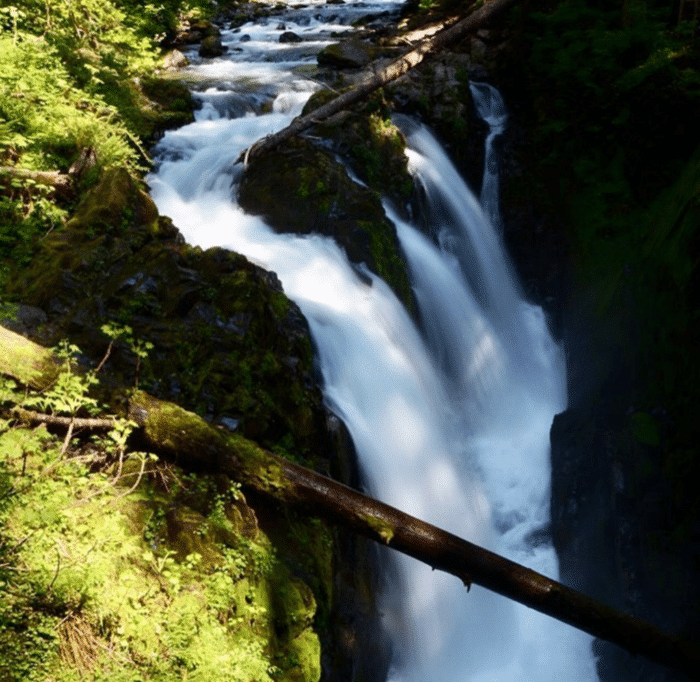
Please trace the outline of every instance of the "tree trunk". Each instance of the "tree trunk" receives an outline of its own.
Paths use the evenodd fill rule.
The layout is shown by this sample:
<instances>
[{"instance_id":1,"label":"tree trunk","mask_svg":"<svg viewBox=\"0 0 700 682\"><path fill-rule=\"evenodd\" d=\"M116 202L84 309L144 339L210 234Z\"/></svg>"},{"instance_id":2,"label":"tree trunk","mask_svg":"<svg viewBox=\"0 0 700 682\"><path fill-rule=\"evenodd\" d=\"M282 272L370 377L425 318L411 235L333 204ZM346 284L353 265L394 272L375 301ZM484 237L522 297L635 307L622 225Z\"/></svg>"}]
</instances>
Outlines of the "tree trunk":
<instances>
[{"instance_id":1,"label":"tree trunk","mask_svg":"<svg viewBox=\"0 0 700 682\"><path fill-rule=\"evenodd\" d=\"M236 161L246 163L251 158L272 150L285 140L362 100L379 88L397 79L421 63L430 52L445 47L477 29L501 12L515 4L518 0L489 0L463 20L425 40L416 48L403 55L381 70L363 80L360 84L306 115L295 119L290 125L278 132L267 136L244 151Z\"/></svg>"},{"instance_id":2,"label":"tree trunk","mask_svg":"<svg viewBox=\"0 0 700 682\"><path fill-rule=\"evenodd\" d=\"M137 423L141 445L188 470L224 473L272 503L292 506L340 525L460 578L467 587L478 584L600 638L613 642L635 654L641 654L654 661L684 672L693 680L700 680L700 648L661 632L653 626L614 609L529 569L356 491L318 473L263 450L240 435L215 428L193 413L139 391L133 391L128 399L127 417ZM0 372L32 387L44 388L56 377L56 367L47 350L0 326Z\"/></svg>"}]
</instances>

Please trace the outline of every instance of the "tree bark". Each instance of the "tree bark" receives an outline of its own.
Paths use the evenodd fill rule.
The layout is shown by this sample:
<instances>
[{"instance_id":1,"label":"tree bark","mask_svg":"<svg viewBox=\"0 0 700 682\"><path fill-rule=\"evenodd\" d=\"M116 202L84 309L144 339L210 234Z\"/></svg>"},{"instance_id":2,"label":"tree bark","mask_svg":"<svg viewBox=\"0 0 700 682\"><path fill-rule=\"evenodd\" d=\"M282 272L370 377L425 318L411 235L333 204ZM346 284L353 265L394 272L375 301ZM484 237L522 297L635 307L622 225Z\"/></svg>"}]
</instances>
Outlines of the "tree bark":
<instances>
[{"instance_id":1,"label":"tree bark","mask_svg":"<svg viewBox=\"0 0 700 682\"><path fill-rule=\"evenodd\" d=\"M464 19L420 43L418 47L406 53L381 70L363 80L360 84L306 115L295 119L290 125L278 132L267 136L244 151L236 161L246 164L249 159L274 149L281 143L317 123L349 107L362 100L379 88L397 79L421 63L430 52L444 47L458 40L468 33L474 31L506 9L516 4L517 0L487 0L484 4Z\"/></svg>"},{"instance_id":2,"label":"tree bark","mask_svg":"<svg viewBox=\"0 0 700 682\"><path fill-rule=\"evenodd\" d=\"M618 611L547 577L360 493L318 473L263 450L240 435L215 428L193 413L140 391L133 391L128 399L127 416L137 424L141 445L189 470L224 473L272 503L292 506L340 525L460 578L467 587L477 584L598 637L613 642L636 655L641 654L654 661L683 672L694 680L700 680L700 649L679 638L665 634L650 624ZM49 351L0 326L0 372L34 388L44 388L56 378L56 365L51 361Z\"/></svg>"}]
</instances>

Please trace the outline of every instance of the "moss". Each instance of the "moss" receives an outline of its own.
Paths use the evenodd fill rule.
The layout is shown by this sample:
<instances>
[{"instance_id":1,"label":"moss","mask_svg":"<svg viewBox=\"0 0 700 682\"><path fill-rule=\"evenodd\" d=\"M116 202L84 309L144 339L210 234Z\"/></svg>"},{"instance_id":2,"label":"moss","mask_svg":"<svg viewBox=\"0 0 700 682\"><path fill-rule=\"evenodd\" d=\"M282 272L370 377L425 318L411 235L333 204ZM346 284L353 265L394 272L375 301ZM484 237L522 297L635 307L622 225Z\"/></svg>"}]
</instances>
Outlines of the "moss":
<instances>
[{"instance_id":1,"label":"moss","mask_svg":"<svg viewBox=\"0 0 700 682\"><path fill-rule=\"evenodd\" d=\"M395 531L391 524L383 520L370 516L363 516L362 518L381 538L386 544L390 543L394 535Z\"/></svg>"},{"instance_id":2,"label":"moss","mask_svg":"<svg viewBox=\"0 0 700 682\"><path fill-rule=\"evenodd\" d=\"M13 567L23 567L0 608L0 669L4 680L42 680L54 674L66 682L89 677L125 680L140 676L149 679L178 680L187 675L200 675L214 681L283 679L317 682L321 673L319 637L313 630L317 602L310 588L298 577L293 576L263 531L250 521L256 515L226 477L190 475L173 468L149 467L136 490L132 487L133 471L125 462L123 485L114 485L111 472L92 473L82 465L69 462L59 464L52 475L36 475L56 458L58 444L42 431L6 430L0 434L0 452L7 454L10 441L20 443L25 457L0 459L0 484L22 480L22 493L4 500L0 513L4 529L0 555L0 581L5 589Z\"/></svg>"},{"instance_id":3,"label":"moss","mask_svg":"<svg viewBox=\"0 0 700 682\"><path fill-rule=\"evenodd\" d=\"M59 366L53 360L50 351L28 341L21 336L0 325L0 337L6 350L5 354L0 358L0 374L10 374L10 370L26 385L40 388L47 387L53 383L57 377L60 370Z\"/></svg>"},{"instance_id":4,"label":"moss","mask_svg":"<svg viewBox=\"0 0 700 682\"><path fill-rule=\"evenodd\" d=\"M364 263L373 271L382 276L408 308L412 310L412 299L406 267L401 257L394 226L388 221L377 193L353 182L343 167L328 153L301 139L294 139L286 143L282 148L252 160L242 179L239 191L239 202L244 209L254 214L263 215L269 224L278 231L304 234L313 232L332 236L344 249L350 261L357 264ZM393 131L385 140L388 146L397 145Z\"/></svg>"}]
</instances>

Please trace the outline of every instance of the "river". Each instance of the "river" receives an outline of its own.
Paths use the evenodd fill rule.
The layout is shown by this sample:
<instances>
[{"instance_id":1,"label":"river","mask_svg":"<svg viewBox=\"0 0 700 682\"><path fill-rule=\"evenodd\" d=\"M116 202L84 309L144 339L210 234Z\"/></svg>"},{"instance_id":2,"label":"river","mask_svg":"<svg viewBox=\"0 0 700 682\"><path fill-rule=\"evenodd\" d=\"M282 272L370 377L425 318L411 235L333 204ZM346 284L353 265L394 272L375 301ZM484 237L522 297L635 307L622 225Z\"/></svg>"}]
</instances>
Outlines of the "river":
<instances>
[{"instance_id":1,"label":"river","mask_svg":"<svg viewBox=\"0 0 700 682\"><path fill-rule=\"evenodd\" d=\"M405 253L424 328L419 329L388 286L372 272L361 278L329 237L276 234L258 218L245 214L235 203L235 182L242 168L233 161L254 141L287 125L319 85L305 76L319 49L334 41L330 34L349 31L352 20L372 12L393 11L399 6L386 1L337 5L310 3L279 16L223 31L222 42L230 49L224 57L204 61L192 53L186 75L202 105L193 124L165 134L156 151L158 167L148 180L160 213L171 217L191 245L229 247L278 275L288 296L297 302L308 321L317 349L327 405L348 425L373 496L555 578L559 573L549 533L549 429L554 415L566 407L565 368L562 353L550 337L542 309L525 301L499 237L497 160L487 151L487 170L481 201L474 196L428 129L411 119L396 117L409 142L410 169L426 193L432 240L388 210ZM590 636L475 586L467 595L460 581L406 557L398 557L397 579L383 597L384 623L395 646L390 682L593 682L597 680ZM497 92L484 84L471 90L482 116L491 125L490 143L506 124L506 112ZM303 42L290 44L278 42L283 31L298 33Z\"/></svg>"}]
</instances>

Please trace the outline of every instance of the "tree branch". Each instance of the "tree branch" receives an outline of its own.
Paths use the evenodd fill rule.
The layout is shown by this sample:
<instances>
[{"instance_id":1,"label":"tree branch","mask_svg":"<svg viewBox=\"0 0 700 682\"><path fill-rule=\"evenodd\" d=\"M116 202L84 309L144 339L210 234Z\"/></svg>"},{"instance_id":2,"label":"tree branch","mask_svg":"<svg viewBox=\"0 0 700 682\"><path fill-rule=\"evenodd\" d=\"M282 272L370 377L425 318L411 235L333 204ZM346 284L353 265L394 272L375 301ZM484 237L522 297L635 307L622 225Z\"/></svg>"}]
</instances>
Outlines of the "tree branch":
<instances>
[{"instance_id":1,"label":"tree branch","mask_svg":"<svg viewBox=\"0 0 700 682\"><path fill-rule=\"evenodd\" d=\"M12 411L12 414L22 421L31 424L41 423L69 428L97 430L102 429L111 429L115 427L117 420L112 418L88 418L66 417L46 414L24 409L16 406Z\"/></svg>"},{"instance_id":2,"label":"tree branch","mask_svg":"<svg viewBox=\"0 0 700 682\"><path fill-rule=\"evenodd\" d=\"M289 138L364 99L374 91L397 79L421 63L430 52L444 47L458 40L468 33L476 30L506 9L516 4L517 0L488 0L481 7L462 20L422 42L414 49L401 56L386 67L367 77L360 84L306 115L295 119L290 125L278 132L267 136L242 152L236 161L247 164L250 159L270 151Z\"/></svg>"},{"instance_id":3,"label":"tree branch","mask_svg":"<svg viewBox=\"0 0 700 682\"><path fill-rule=\"evenodd\" d=\"M615 643L631 652L685 673L691 680L700 680L700 649L677 637L662 632L654 626L610 607L547 577L360 493L318 473L263 450L238 434L217 429L198 416L175 405L155 398L142 391L134 391L129 400L127 417L138 425L138 432L149 449L188 470L224 473L273 503L292 506L340 525L460 578L469 587L473 582L593 635ZM48 351L22 337L0 328L0 372L23 381L27 364L36 367L40 362L26 362L35 355L45 364ZM14 357L23 358L17 371L5 360L8 341L12 344ZM46 379L34 374L31 380L42 386Z\"/></svg>"}]
</instances>

